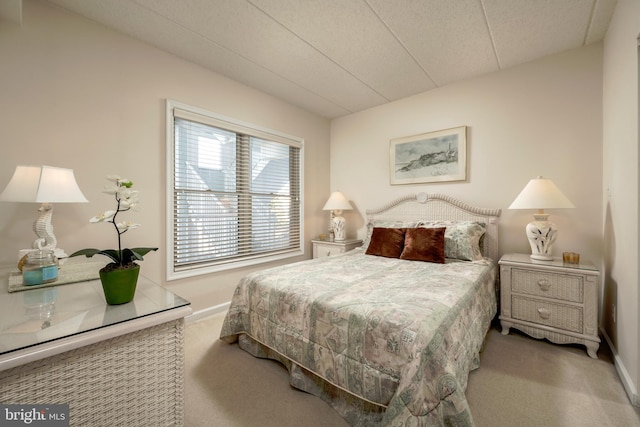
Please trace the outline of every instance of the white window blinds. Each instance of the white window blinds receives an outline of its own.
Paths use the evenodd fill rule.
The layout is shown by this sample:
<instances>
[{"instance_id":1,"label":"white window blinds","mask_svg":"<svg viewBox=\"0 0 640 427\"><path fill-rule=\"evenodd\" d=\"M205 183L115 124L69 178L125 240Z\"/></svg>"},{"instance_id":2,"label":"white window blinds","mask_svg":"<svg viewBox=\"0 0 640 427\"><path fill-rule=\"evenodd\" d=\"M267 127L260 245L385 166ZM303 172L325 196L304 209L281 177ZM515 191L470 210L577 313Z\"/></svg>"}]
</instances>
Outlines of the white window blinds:
<instances>
[{"instance_id":1,"label":"white window blinds","mask_svg":"<svg viewBox=\"0 0 640 427\"><path fill-rule=\"evenodd\" d=\"M180 108L172 108L173 139L172 228L172 261L173 273L189 271L190 275L265 261L278 257L302 254L301 163L302 142L279 134L228 119Z\"/></svg>"}]
</instances>

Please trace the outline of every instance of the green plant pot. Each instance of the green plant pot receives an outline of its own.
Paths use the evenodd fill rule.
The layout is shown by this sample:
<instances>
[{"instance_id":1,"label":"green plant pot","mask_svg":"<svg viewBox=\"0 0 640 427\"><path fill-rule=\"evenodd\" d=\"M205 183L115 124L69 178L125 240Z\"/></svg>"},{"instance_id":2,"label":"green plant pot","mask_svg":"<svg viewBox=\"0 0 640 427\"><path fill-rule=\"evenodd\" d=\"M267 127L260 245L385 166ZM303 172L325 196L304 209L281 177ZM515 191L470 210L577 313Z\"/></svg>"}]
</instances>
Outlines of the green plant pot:
<instances>
[{"instance_id":1,"label":"green plant pot","mask_svg":"<svg viewBox=\"0 0 640 427\"><path fill-rule=\"evenodd\" d=\"M113 305L128 303L134 298L140 266L136 265L135 267L121 270L104 271L101 269L99 273L106 301L108 304Z\"/></svg>"}]
</instances>

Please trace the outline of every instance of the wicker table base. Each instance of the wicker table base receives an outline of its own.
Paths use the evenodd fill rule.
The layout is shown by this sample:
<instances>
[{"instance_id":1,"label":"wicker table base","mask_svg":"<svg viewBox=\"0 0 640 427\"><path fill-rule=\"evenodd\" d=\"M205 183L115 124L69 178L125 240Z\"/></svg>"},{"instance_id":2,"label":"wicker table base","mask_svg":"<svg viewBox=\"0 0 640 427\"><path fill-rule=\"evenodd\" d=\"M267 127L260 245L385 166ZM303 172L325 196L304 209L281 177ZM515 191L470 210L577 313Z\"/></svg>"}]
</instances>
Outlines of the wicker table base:
<instances>
[{"instance_id":1,"label":"wicker table base","mask_svg":"<svg viewBox=\"0 0 640 427\"><path fill-rule=\"evenodd\" d=\"M69 403L70 425L85 426L183 426L184 334L184 319L182 318L154 326L12 368L0 372L0 403L40 404Z\"/></svg>"}]
</instances>

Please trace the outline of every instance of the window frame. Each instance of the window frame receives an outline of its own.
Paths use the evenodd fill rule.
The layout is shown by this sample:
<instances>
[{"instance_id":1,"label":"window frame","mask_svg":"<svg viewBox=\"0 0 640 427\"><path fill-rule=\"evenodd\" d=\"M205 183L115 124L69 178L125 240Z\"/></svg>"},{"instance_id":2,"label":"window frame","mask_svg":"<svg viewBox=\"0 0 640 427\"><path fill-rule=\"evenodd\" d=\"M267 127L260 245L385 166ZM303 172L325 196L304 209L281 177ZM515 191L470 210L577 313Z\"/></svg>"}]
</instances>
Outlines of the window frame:
<instances>
[{"instance_id":1,"label":"window frame","mask_svg":"<svg viewBox=\"0 0 640 427\"><path fill-rule=\"evenodd\" d=\"M167 264L166 273L168 281L246 267L304 255L304 139L278 131L225 116L200 108L169 99L166 99L166 106L166 205L166 222ZM175 153L176 146L175 135L175 109L188 113L228 124L229 130L236 131L239 127L257 137L269 139L275 142L284 143L299 149L299 175L298 184L300 191L299 240L297 247L280 252L265 255L255 254L236 259L226 260L177 269L174 261L175 248L174 244L175 226L174 204ZM228 128L219 126L224 129Z\"/></svg>"}]
</instances>

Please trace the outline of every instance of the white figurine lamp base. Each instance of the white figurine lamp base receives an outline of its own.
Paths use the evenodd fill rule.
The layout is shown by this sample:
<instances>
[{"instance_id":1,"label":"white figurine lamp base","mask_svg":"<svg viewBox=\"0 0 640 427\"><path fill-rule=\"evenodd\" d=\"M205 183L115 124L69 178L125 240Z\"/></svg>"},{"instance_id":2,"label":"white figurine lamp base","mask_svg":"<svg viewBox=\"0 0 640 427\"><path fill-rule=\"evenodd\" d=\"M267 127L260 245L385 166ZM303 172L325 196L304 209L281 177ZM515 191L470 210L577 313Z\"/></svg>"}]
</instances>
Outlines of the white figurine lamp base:
<instances>
[{"instance_id":1,"label":"white figurine lamp base","mask_svg":"<svg viewBox=\"0 0 640 427\"><path fill-rule=\"evenodd\" d=\"M53 211L52 203L84 203L88 202L82 193L75 179L73 170L49 166L19 166L15 169L14 174L4 191L0 195L0 201L13 202L42 203L39 209L40 215L33 224L33 230L38 237L32 244L33 249L42 249L53 250L57 258L63 258L67 256L63 250L57 247L57 240L54 234L51 219Z\"/></svg>"}]
</instances>

